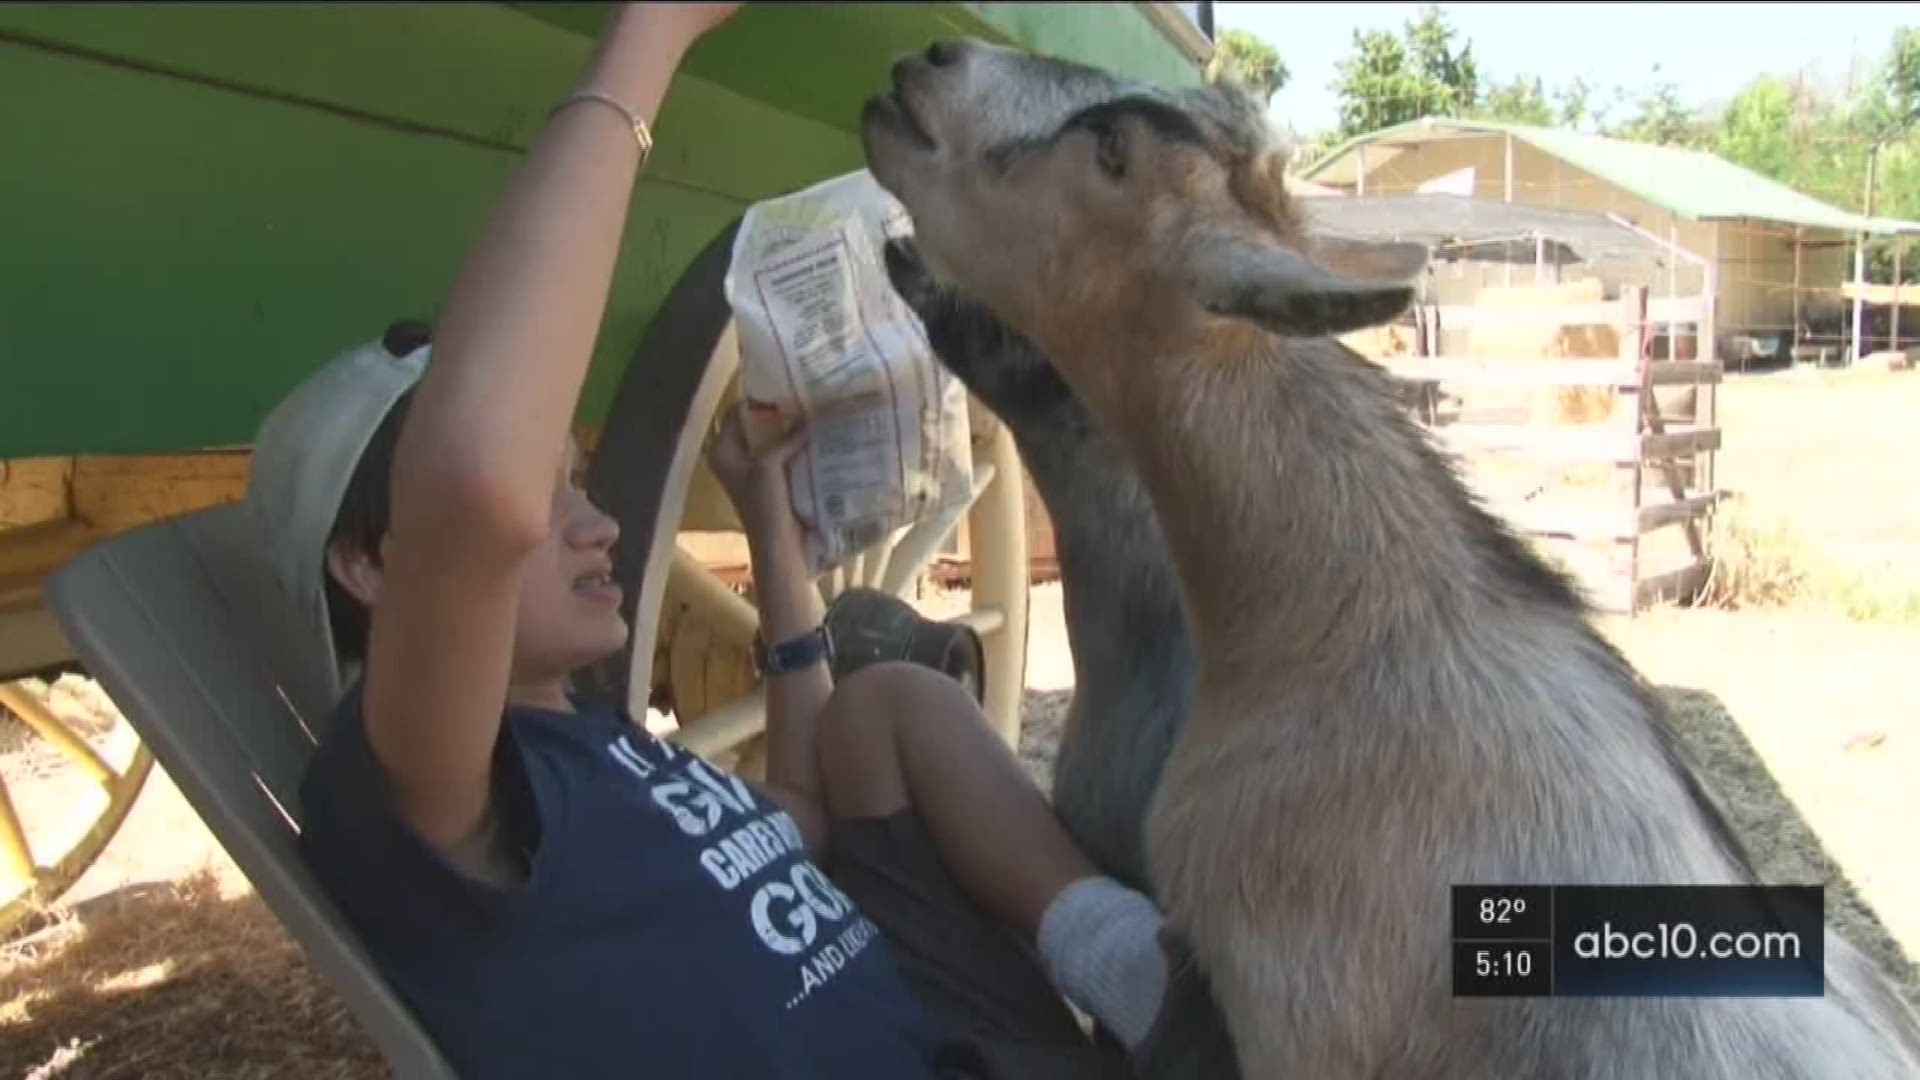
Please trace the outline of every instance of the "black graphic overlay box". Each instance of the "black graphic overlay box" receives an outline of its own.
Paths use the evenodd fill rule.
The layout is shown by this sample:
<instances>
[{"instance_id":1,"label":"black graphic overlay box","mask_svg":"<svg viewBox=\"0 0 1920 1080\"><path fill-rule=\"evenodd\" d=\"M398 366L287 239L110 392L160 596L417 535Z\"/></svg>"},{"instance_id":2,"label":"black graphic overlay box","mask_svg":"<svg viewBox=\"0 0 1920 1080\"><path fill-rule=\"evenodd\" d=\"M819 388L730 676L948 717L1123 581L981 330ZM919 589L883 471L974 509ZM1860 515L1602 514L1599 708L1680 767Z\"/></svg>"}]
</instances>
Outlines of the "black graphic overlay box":
<instances>
[{"instance_id":1,"label":"black graphic overlay box","mask_svg":"<svg viewBox=\"0 0 1920 1080\"><path fill-rule=\"evenodd\" d=\"M1452 889L1454 992L1461 997L1819 997L1824 991L1824 889L1818 886L1456 886Z\"/></svg>"}]
</instances>

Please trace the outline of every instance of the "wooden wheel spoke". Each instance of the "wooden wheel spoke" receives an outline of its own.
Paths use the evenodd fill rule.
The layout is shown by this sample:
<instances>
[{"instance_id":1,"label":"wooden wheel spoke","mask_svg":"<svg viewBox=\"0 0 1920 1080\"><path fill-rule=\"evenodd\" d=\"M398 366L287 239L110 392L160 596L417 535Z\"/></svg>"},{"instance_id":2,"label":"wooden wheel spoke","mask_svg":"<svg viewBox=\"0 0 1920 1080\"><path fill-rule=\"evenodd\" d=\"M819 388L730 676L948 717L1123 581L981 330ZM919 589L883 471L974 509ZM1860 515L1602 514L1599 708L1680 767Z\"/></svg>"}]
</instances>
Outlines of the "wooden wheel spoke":
<instances>
[{"instance_id":1,"label":"wooden wheel spoke","mask_svg":"<svg viewBox=\"0 0 1920 1080\"><path fill-rule=\"evenodd\" d=\"M22 884L32 884L36 877L36 865L24 830L4 780L0 778L0 881L11 879Z\"/></svg>"},{"instance_id":2,"label":"wooden wheel spoke","mask_svg":"<svg viewBox=\"0 0 1920 1080\"><path fill-rule=\"evenodd\" d=\"M670 737L675 744L704 757L711 757L725 753L761 734L765 730L766 710L764 688L758 688L746 695L713 709Z\"/></svg>"},{"instance_id":3,"label":"wooden wheel spoke","mask_svg":"<svg viewBox=\"0 0 1920 1080\"><path fill-rule=\"evenodd\" d=\"M817 584L818 589L824 602L829 603L841 593L845 591L848 578L845 566L840 566L833 569L822 575Z\"/></svg>"},{"instance_id":4,"label":"wooden wheel spoke","mask_svg":"<svg viewBox=\"0 0 1920 1080\"><path fill-rule=\"evenodd\" d=\"M684 605L697 611L716 637L734 645L747 646L752 643L759 627L759 615L753 604L733 591L689 553L675 545L671 563L667 594L668 603Z\"/></svg>"},{"instance_id":5,"label":"wooden wheel spoke","mask_svg":"<svg viewBox=\"0 0 1920 1080\"><path fill-rule=\"evenodd\" d=\"M887 568L877 587L886 592L902 595L922 569L930 562L940 546L993 482L998 470L992 461L976 464L971 492L966 502L932 518L922 520L913 524L893 547Z\"/></svg>"},{"instance_id":6,"label":"wooden wheel spoke","mask_svg":"<svg viewBox=\"0 0 1920 1080\"><path fill-rule=\"evenodd\" d=\"M884 538L865 554L861 565L862 573L859 584L869 588L881 589L890 562L899 541L905 533L906 529L896 529Z\"/></svg>"},{"instance_id":7,"label":"wooden wheel spoke","mask_svg":"<svg viewBox=\"0 0 1920 1080\"><path fill-rule=\"evenodd\" d=\"M0 684L0 703L72 762L95 783L107 786L120 776L96 750L62 721L53 711L18 683Z\"/></svg>"},{"instance_id":8,"label":"wooden wheel spoke","mask_svg":"<svg viewBox=\"0 0 1920 1080\"><path fill-rule=\"evenodd\" d=\"M104 755L63 720L22 682L0 683L0 705L77 767L93 784L70 788L55 782L56 799L38 778L9 787L7 779L0 775L0 938L10 933L46 903L58 898L94 863L133 808L154 763L149 749L135 741L123 768L113 768ZM125 718L116 718L115 738L128 734Z\"/></svg>"},{"instance_id":9,"label":"wooden wheel spoke","mask_svg":"<svg viewBox=\"0 0 1920 1080\"><path fill-rule=\"evenodd\" d=\"M983 637L1002 631L1006 625L1006 615L1003 609L996 607L988 607L976 609L953 616L948 621L968 626Z\"/></svg>"}]
</instances>

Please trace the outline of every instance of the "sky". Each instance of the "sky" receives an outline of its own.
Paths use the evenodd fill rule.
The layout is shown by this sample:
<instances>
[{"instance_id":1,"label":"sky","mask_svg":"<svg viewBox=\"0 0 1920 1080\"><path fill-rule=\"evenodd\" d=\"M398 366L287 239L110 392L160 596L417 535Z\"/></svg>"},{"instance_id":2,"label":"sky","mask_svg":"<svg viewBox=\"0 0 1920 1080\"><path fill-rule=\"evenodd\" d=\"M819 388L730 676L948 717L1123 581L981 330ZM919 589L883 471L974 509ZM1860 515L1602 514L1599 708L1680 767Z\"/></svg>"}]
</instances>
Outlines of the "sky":
<instances>
[{"instance_id":1,"label":"sky","mask_svg":"<svg viewBox=\"0 0 1920 1080\"><path fill-rule=\"evenodd\" d=\"M1503 82L1515 74L1539 74L1548 90L1579 75L1605 99L1618 84L1637 92L1654 83L1653 64L1660 64L1659 79L1675 83L1682 101L1695 105L1725 102L1760 72L1791 73L1812 67L1821 85L1843 86L1851 57L1863 73L1884 51L1896 26L1920 24L1920 8L1906 3L1482 3L1440 3L1452 27L1473 44L1483 83ZM1351 53L1354 30L1380 28L1398 31L1418 12L1418 3L1215 3L1216 28L1245 28L1276 47L1292 78L1271 100L1274 120L1304 134L1335 126L1337 102L1331 89L1336 61Z\"/></svg>"}]
</instances>

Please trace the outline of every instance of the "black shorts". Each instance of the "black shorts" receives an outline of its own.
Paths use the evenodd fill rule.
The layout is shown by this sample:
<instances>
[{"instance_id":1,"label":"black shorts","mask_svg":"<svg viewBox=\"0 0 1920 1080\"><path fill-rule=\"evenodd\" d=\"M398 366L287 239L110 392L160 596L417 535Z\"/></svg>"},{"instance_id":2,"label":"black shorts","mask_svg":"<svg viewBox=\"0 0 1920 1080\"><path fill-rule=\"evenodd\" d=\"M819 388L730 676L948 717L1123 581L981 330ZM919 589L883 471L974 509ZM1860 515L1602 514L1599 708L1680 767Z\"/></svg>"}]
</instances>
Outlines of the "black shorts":
<instances>
[{"instance_id":1,"label":"black shorts","mask_svg":"<svg viewBox=\"0 0 1920 1080\"><path fill-rule=\"evenodd\" d=\"M955 1073L987 1080L1112 1080L1132 1075L1122 1052L1091 1040L1055 990L1035 950L1016 933L976 907L953 881L921 819L909 810L887 817L836 822L826 871L880 929L897 954L907 982L936 1020L965 1045L972 1062Z\"/></svg>"}]
</instances>

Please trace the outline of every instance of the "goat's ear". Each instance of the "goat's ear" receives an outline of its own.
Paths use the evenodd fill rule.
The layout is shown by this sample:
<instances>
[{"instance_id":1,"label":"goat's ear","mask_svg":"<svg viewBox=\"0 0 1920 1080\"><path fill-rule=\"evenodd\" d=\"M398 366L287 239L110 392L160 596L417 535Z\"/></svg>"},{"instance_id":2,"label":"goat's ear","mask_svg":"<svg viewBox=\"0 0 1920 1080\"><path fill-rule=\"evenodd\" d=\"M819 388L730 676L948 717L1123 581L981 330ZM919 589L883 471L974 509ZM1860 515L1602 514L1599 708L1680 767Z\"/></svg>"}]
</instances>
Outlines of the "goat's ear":
<instances>
[{"instance_id":1,"label":"goat's ear","mask_svg":"<svg viewBox=\"0 0 1920 1080\"><path fill-rule=\"evenodd\" d=\"M1309 240L1312 260L1336 274L1350 279L1405 283L1419 277L1427 268L1429 253L1425 245L1411 242L1356 240L1318 234Z\"/></svg>"},{"instance_id":2,"label":"goat's ear","mask_svg":"<svg viewBox=\"0 0 1920 1080\"><path fill-rule=\"evenodd\" d=\"M1426 250L1417 244L1376 243L1325 238L1312 242L1313 256L1256 237L1214 237L1192 248L1188 275L1196 300L1213 314L1251 320L1287 336L1314 336L1343 334L1388 322L1405 311L1415 295L1410 280L1426 267Z\"/></svg>"}]
</instances>

